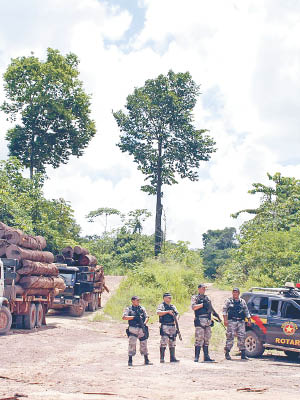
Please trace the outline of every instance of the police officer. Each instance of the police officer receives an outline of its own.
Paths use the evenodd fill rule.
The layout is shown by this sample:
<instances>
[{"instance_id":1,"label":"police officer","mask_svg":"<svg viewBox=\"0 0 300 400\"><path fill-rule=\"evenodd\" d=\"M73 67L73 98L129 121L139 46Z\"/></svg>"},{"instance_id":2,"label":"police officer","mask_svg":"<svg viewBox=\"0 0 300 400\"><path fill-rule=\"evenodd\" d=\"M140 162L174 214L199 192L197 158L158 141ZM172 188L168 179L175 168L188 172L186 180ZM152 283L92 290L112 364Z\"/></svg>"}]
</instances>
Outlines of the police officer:
<instances>
[{"instance_id":1,"label":"police officer","mask_svg":"<svg viewBox=\"0 0 300 400\"><path fill-rule=\"evenodd\" d=\"M248 359L245 354L245 336L246 332L245 327L245 320L247 317L248 323L247 321L248 326L251 326L251 317L245 300L240 298L240 292L239 288L234 288L232 292L232 297L228 298L225 302L223 309L224 325L227 327L225 351L225 358L228 360L232 360L229 353L233 346L234 342L234 337L237 336L238 347L241 352L241 359L246 360Z\"/></svg>"},{"instance_id":2,"label":"police officer","mask_svg":"<svg viewBox=\"0 0 300 400\"><path fill-rule=\"evenodd\" d=\"M161 337L160 346L160 362L164 363L165 352L167 345L169 345L170 357L170 362L180 362L176 359L175 354L176 338L177 332L175 324L174 315L177 317L178 316L178 312L175 306L171 303L172 297L170 293L163 293L163 303L160 304L157 309L157 313L159 316L159 322L161 323L160 332Z\"/></svg>"},{"instance_id":3,"label":"police officer","mask_svg":"<svg viewBox=\"0 0 300 400\"><path fill-rule=\"evenodd\" d=\"M195 316L194 322L195 330L195 357L194 361L198 363L201 349L203 345L204 361L207 362L211 362L215 361L209 357L208 347L211 336L211 328L212 324L211 315L212 314L218 318L220 317L216 312L212 306L210 299L205 295L206 287L208 287L204 284L198 284L198 294L191 297L191 307L194 312Z\"/></svg>"},{"instance_id":4,"label":"police officer","mask_svg":"<svg viewBox=\"0 0 300 400\"><path fill-rule=\"evenodd\" d=\"M145 336L145 330L148 332L148 329L146 325L149 319L146 311L144 307L140 306L140 297L136 296L131 297L132 305L126 308L124 311L122 319L127 320L129 325L126 331L129 339L128 355L129 357L128 362L128 366L132 366L132 358L136 353L136 343L138 338L140 342L140 352L144 357L144 361L145 365L153 365L149 360L148 356L147 341L148 335ZM143 322L146 329L142 330L142 324L141 319Z\"/></svg>"}]
</instances>

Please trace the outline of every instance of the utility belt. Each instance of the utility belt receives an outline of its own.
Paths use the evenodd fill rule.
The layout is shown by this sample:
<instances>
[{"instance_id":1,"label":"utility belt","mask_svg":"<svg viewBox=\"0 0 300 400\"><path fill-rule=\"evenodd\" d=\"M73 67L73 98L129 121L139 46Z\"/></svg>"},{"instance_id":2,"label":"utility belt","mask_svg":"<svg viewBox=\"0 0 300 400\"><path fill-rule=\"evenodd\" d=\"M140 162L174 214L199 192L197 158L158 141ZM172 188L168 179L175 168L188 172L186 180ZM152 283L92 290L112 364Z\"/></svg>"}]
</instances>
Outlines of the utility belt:
<instances>
[{"instance_id":1,"label":"utility belt","mask_svg":"<svg viewBox=\"0 0 300 400\"><path fill-rule=\"evenodd\" d=\"M244 318L240 318L232 317L227 320L232 321L236 321L234 322L239 321L245 321L245 319Z\"/></svg>"},{"instance_id":2,"label":"utility belt","mask_svg":"<svg viewBox=\"0 0 300 400\"><path fill-rule=\"evenodd\" d=\"M162 323L161 326L165 325L168 326L175 326L175 323Z\"/></svg>"},{"instance_id":3,"label":"utility belt","mask_svg":"<svg viewBox=\"0 0 300 400\"><path fill-rule=\"evenodd\" d=\"M214 324L209 315L203 315L196 317L194 320L194 327L200 327L204 329L210 326L212 327ZM203 321L200 320L203 319L211 320L210 325L203 324Z\"/></svg>"},{"instance_id":4,"label":"utility belt","mask_svg":"<svg viewBox=\"0 0 300 400\"><path fill-rule=\"evenodd\" d=\"M147 326L145 326L145 331L147 332L145 332L143 337L139 338L140 341L143 341L148 339L149 337L149 331ZM134 332L130 332L129 328L130 328L129 326L126 330L126 333L129 339L130 335L131 336L137 337L138 339L138 335L133 333ZM137 328L142 329L140 326L136 326L133 328Z\"/></svg>"},{"instance_id":5,"label":"utility belt","mask_svg":"<svg viewBox=\"0 0 300 400\"><path fill-rule=\"evenodd\" d=\"M170 324L161 324L159 332L160 332L160 336L165 336L169 337L170 340L174 341L176 340L177 332L178 334L177 329L175 333L176 334L171 335L165 332L164 333L163 326L174 326L175 328L175 324L168 323Z\"/></svg>"}]
</instances>

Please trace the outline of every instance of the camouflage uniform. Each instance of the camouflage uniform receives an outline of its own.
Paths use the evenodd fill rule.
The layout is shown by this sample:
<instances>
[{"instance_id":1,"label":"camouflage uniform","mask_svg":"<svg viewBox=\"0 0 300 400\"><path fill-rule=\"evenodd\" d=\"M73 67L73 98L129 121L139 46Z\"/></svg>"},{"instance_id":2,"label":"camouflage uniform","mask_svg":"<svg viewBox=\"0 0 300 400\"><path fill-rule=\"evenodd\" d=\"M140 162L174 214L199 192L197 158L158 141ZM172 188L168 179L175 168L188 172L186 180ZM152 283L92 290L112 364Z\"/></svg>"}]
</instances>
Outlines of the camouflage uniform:
<instances>
[{"instance_id":1,"label":"camouflage uniform","mask_svg":"<svg viewBox=\"0 0 300 400\"><path fill-rule=\"evenodd\" d=\"M176 341L177 331L175 326L174 319L171 315L167 315L171 322L166 323L162 322L162 318L164 318L165 317L160 317L161 325L160 332L161 336L160 347L165 348L169 345L169 348L174 348L176 345ZM174 313L178 316L178 312L175 306L170 304L168 309L168 305L165 303L161 303L158 307L157 309L157 313L166 311L169 309L173 309Z\"/></svg>"},{"instance_id":2,"label":"camouflage uniform","mask_svg":"<svg viewBox=\"0 0 300 400\"><path fill-rule=\"evenodd\" d=\"M201 347L204 345L208 346L211 336L211 320L210 315L207 315L207 317L198 318L196 319L195 317L195 346L199 346ZM194 306L198 305L199 303L199 299L203 299L207 297L208 296L193 295L191 301L191 306L194 311Z\"/></svg>"},{"instance_id":3,"label":"camouflage uniform","mask_svg":"<svg viewBox=\"0 0 300 400\"><path fill-rule=\"evenodd\" d=\"M233 298L226 299L223 309L223 315L228 315L228 323L226 337L226 342L224 350L229 352L232 348L234 343L234 337L237 336L237 341L238 347L240 351L245 351L245 332L246 334L245 325L245 318L250 318L250 314L246 303L244 299L239 298L238 302L240 302L238 306L240 310L240 317L236 316L237 314L232 313L235 304L237 304L237 300L236 303Z\"/></svg>"},{"instance_id":4,"label":"camouflage uniform","mask_svg":"<svg viewBox=\"0 0 300 400\"><path fill-rule=\"evenodd\" d=\"M133 357L136 353L136 343L138 338L140 341L140 351L141 355L148 356L147 339L143 340L141 340L144 336L144 332L140 326L129 326L128 328L129 336L129 340L128 355ZM123 316L127 317L128 316L134 316L134 307L130 306L124 310ZM147 313L144 307L140 306L139 307L144 315L144 320L148 317Z\"/></svg>"}]
</instances>

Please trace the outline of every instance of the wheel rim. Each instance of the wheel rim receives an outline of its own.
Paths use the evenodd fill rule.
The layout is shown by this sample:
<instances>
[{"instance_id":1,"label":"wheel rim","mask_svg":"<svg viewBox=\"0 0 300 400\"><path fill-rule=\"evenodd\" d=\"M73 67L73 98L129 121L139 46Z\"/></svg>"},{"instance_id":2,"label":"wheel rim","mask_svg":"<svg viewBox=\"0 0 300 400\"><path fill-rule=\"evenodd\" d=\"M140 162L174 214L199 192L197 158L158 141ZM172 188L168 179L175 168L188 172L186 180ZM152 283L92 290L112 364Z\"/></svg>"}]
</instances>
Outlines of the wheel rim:
<instances>
[{"instance_id":1,"label":"wheel rim","mask_svg":"<svg viewBox=\"0 0 300 400\"><path fill-rule=\"evenodd\" d=\"M8 317L4 312L0 312L0 328L1 330L6 328L8 324Z\"/></svg>"},{"instance_id":2,"label":"wheel rim","mask_svg":"<svg viewBox=\"0 0 300 400\"><path fill-rule=\"evenodd\" d=\"M34 324L35 322L36 314L34 308L31 313L31 323Z\"/></svg>"},{"instance_id":3,"label":"wheel rim","mask_svg":"<svg viewBox=\"0 0 300 400\"><path fill-rule=\"evenodd\" d=\"M256 339L252 336L248 336L245 341L245 345L248 352L251 353L256 350L257 344L257 343Z\"/></svg>"}]
</instances>

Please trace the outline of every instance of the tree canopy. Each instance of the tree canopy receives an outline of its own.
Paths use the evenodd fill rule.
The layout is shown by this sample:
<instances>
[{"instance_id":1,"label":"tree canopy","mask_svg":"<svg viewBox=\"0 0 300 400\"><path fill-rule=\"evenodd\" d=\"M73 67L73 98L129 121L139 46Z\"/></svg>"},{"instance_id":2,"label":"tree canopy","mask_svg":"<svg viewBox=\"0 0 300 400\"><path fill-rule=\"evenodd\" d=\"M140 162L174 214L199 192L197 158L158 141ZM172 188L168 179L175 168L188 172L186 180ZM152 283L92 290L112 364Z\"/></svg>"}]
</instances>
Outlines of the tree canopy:
<instances>
[{"instance_id":1,"label":"tree canopy","mask_svg":"<svg viewBox=\"0 0 300 400\"><path fill-rule=\"evenodd\" d=\"M4 87L6 98L1 108L11 122L17 122L15 126L7 132L6 137L8 144L10 155L18 158L26 168L30 169L31 178L35 172L44 173L47 165L57 168L61 164L66 164L71 155L80 157L96 132L94 123L90 117L90 96L84 92L82 82L78 79L79 73L78 69L79 61L76 55L72 53L62 56L59 51L48 48L46 61L41 61L33 55L26 57L19 57L12 60L4 75Z\"/></svg>"},{"instance_id":2,"label":"tree canopy","mask_svg":"<svg viewBox=\"0 0 300 400\"><path fill-rule=\"evenodd\" d=\"M162 184L170 185L178 183L178 178L187 178L195 182L199 177L198 172L200 161L209 161L211 153L215 151L213 139L206 134L207 130L203 129L196 129L193 124L193 112L199 92L199 87L192 79L190 73L175 73L170 70L166 76L161 74L155 79L148 79L143 87L135 88L133 94L129 95L125 106L126 111L119 110L113 114L121 132L119 146L122 152L127 152L134 157L134 162L138 164L138 168L145 176L146 185L142 185L142 190L152 195L156 195L155 250L156 255L161 251L162 237L161 223L162 211Z\"/></svg>"}]
</instances>

